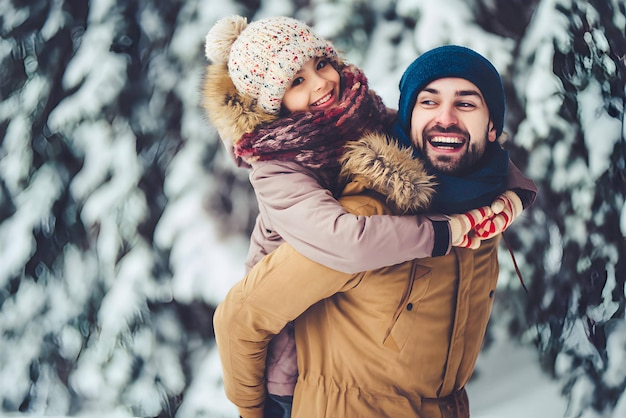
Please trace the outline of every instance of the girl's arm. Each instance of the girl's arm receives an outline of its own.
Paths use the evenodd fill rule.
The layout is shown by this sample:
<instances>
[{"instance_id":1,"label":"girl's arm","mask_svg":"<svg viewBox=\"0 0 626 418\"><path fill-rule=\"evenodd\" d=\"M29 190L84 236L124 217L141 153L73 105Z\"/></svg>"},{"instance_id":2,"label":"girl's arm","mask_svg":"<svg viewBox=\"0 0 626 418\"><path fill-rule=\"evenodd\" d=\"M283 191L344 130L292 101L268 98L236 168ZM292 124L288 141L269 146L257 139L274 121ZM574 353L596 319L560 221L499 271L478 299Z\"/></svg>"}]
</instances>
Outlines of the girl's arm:
<instances>
[{"instance_id":1,"label":"girl's arm","mask_svg":"<svg viewBox=\"0 0 626 418\"><path fill-rule=\"evenodd\" d=\"M272 161L256 164L250 176L259 203L260 219L253 234L253 247L255 238L279 235L304 256L333 269L348 273L370 270L403 262L411 259L444 255L450 251L449 227L445 218L420 215L412 216L393 216L385 215L359 216L348 213L337 201L328 190L322 187L313 173L293 163Z\"/></svg>"}]
</instances>

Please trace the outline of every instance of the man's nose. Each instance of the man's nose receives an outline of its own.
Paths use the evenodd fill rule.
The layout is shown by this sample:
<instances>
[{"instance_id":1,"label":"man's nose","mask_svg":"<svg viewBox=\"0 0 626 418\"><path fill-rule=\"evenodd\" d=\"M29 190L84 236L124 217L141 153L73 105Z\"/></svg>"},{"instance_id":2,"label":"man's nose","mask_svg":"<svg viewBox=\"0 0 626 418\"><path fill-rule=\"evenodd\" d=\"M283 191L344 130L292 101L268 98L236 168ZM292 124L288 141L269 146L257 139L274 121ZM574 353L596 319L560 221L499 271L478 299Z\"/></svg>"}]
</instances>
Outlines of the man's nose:
<instances>
[{"instance_id":1,"label":"man's nose","mask_svg":"<svg viewBox=\"0 0 626 418\"><path fill-rule=\"evenodd\" d=\"M442 106L438 115L437 116L436 120L439 125L445 128L455 125L459 122L457 117L456 110L453 106Z\"/></svg>"}]
</instances>

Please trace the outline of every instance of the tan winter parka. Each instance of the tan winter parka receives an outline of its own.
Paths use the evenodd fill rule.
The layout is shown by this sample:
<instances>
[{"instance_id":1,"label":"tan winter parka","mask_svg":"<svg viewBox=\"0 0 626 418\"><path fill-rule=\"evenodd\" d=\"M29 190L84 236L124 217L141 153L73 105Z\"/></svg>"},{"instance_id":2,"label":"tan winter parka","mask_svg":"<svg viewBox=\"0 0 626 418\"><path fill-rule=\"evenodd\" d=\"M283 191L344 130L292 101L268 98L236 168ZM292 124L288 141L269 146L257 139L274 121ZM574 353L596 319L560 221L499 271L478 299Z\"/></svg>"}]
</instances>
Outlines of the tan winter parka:
<instances>
[{"instance_id":1,"label":"tan winter parka","mask_svg":"<svg viewBox=\"0 0 626 418\"><path fill-rule=\"evenodd\" d=\"M265 395L265 367L268 342L289 322L294 320L299 375L294 398L292 418L315 417L401 417L442 418L453 415L444 399L464 388L474 370L492 306L498 274L497 249L499 237L483 242L478 250L454 248L445 256L412 260L392 266L354 274L343 273L320 265L301 255L288 244L284 244L257 264L242 281L235 285L215 313L214 324L217 344L222 362L226 395L237 406L243 418L262 417ZM422 170L421 164L383 138L374 136L353 144L352 150L346 153L345 173L351 177L339 202L350 212L361 215L386 214L407 210L404 202L416 201L406 194L406 184L385 189L386 200L377 190L380 173L379 162L384 160L404 170ZM410 192L417 198L421 192L417 187Z\"/></svg>"}]
</instances>

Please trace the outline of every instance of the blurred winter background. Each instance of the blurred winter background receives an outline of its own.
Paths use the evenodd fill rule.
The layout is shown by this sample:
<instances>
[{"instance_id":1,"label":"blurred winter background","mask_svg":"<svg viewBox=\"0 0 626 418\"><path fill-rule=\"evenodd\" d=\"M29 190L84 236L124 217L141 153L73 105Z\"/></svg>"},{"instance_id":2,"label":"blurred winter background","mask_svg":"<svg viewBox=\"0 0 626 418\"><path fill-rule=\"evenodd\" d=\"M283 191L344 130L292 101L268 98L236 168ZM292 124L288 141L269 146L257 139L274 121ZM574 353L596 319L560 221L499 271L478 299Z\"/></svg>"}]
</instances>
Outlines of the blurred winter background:
<instances>
[{"instance_id":1,"label":"blurred winter background","mask_svg":"<svg viewBox=\"0 0 626 418\"><path fill-rule=\"evenodd\" d=\"M364 68L372 86L395 108L399 75L417 55L432 47L455 42L475 49L490 58L503 75L508 99L506 126L512 158L539 185L541 194L535 206L507 232L529 292L523 291L507 251L502 248L500 288L486 343L470 388L473 418L626 417L626 334L624 285L626 280L626 133L624 124L626 65L626 1L620 0L165 0L0 0L0 412L6 416L235 417L235 410L223 395L211 321L215 306L243 272L243 260L256 208L245 170L233 167L199 107L199 87L205 62L203 47L204 35L217 19L237 13L254 20L269 15L291 15L307 22L345 52L350 61Z\"/></svg>"}]
</instances>

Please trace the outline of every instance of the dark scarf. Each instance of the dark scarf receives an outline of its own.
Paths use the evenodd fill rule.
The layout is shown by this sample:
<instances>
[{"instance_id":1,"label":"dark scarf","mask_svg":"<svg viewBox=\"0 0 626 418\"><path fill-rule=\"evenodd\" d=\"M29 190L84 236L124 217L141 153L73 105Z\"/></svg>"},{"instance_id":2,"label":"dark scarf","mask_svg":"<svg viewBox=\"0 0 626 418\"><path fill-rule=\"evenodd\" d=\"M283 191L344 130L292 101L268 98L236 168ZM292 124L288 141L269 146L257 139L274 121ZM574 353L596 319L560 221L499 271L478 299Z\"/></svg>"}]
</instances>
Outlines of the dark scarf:
<instances>
[{"instance_id":1,"label":"dark scarf","mask_svg":"<svg viewBox=\"0 0 626 418\"><path fill-rule=\"evenodd\" d=\"M488 142L484 155L474 170L459 177L438 172L428 167L429 172L436 177L435 193L429 211L442 214L462 213L472 209L491 204L495 198L506 190L508 173L509 153L496 142ZM395 123L393 131L401 146L412 147L414 158L424 158L419 149L413 146L411 141L407 136L399 123Z\"/></svg>"},{"instance_id":2,"label":"dark scarf","mask_svg":"<svg viewBox=\"0 0 626 418\"><path fill-rule=\"evenodd\" d=\"M366 131L377 131L390 128L394 114L384 106L380 97L370 90L365 75L355 66L347 66L341 70L342 92L338 106L322 112L297 112L259 126L252 132L245 134L234 144L234 153L246 162L274 160L285 161L293 161L310 168L324 171L324 178L335 179L339 172L339 158L342 154L344 145L347 141L359 139Z\"/></svg>"}]
</instances>

